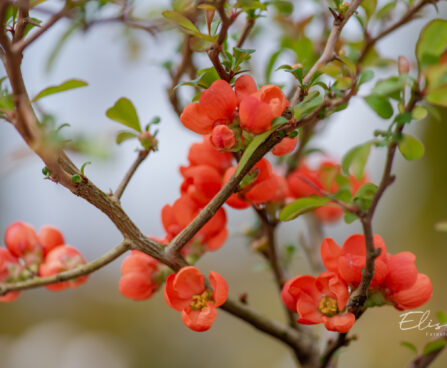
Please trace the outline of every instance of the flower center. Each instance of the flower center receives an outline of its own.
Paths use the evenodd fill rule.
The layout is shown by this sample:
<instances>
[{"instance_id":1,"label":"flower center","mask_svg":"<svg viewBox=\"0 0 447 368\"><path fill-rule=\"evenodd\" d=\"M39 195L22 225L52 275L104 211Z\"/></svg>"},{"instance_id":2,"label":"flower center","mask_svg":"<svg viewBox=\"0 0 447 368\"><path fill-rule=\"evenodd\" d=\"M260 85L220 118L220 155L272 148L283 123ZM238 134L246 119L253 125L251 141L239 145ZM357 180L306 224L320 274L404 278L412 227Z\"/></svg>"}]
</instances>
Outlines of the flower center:
<instances>
[{"instance_id":1,"label":"flower center","mask_svg":"<svg viewBox=\"0 0 447 368\"><path fill-rule=\"evenodd\" d=\"M201 310L207 307L208 306L208 302L214 302L214 301L212 297L212 291L207 289L201 294L192 296L192 300L190 304L191 308L194 310Z\"/></svg>"},{"instance_id":2,"label":"flower center","mask_svg":"<svg viewBox=\"0 0 447 368\"><path fill-rule=\"evenodd\" d=\"M319 311L323 314L329 317L331 317L336 314L337 314L338 310L338 306L336 300L327 296L324 296L321 300L319 306Z\"/></svg>"}]
</instances>

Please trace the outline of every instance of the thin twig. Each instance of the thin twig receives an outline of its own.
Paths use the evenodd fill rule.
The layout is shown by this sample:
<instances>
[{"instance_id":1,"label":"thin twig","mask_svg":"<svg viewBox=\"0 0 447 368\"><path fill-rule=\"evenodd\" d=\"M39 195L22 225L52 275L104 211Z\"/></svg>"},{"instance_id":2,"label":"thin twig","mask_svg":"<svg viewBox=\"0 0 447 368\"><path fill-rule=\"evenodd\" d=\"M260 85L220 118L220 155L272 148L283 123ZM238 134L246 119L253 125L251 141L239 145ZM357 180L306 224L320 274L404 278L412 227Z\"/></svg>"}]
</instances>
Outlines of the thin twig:
<instances>
[{"instance_id":1,"label":"thin twig","mask_svg":"<svg viewBox=\"0 0 447 368\"><path fill-rule=\"evenodd\" d=\"M251 17L249 17L246 22L243 30L237 42L236 47L241 48L243 45L253 27L255 23L255 19Z\"/></svg>"},{"instance_id":2,"label":"thin twig","mask_svg":"<svg viewBox=\"0 0 447 368\"><path fill-rule=\"evenodd\" d=\"M406 368L425 368L431 365L431 364L445 349L446 345L442 345L440 348L436 349L431 352L427 354L422 353L417 356ZM438 331L439 337L432 339L431 342L438 341L447 340L447 326Z\"/></svg>"},{"instance_id":3,"label":"thin twig","mask_svg":"<svg viewBox=\"0 0 447 368\"><path fill-rule=\"evenodd\" d=\"M51 17L48 21L34 32L31 33L28 37L21 40L13 44L12 49L13 53L22 53L26 47L27 47L41 36L51 28L55 24L67 14L67 10L64 8L59 11L53 15Z\"/></svg>"},{"instance_id":4,"label":"thin twig","mask_svg":"<svg viewBox=\"0 0 447 368\"><path fill-rule=\"evenodd\" d=\"M137 157L125 175L114 194L114 198L118 201L120 200L128 184L140 165L147 157L148 156L150 151L148 150L139 150L138 153Z\"/></svg>"},{"instance_id":5,"label":"thin twig","mask_svg":"<svg viewBox=\"0 0 447 368\"><path fill-rule=\"evenodd\" d=\"M349 19L355 12L359 5L361 4L362 0L354 0L351 4L349 8L343 16L337 16L334 20L332 29L327 41L324 51L303 79L303 84L307 84L311 79L315 72L319 70L322 66L333 60L336 55L335 51L337 43L344 26ZM298 87L293 96L291 100L290 107L291 109L295 106L299 99L301 89Z\"/></svg>"}]
</instances>

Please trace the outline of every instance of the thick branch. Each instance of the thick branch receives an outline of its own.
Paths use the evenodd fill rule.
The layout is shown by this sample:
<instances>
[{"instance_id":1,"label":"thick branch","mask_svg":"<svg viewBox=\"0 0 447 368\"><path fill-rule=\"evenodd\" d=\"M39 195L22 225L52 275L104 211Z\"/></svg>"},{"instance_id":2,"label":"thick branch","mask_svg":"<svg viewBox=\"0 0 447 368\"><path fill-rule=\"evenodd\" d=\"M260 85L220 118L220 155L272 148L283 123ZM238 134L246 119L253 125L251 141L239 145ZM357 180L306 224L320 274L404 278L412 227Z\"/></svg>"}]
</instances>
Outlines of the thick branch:
<instances>
[{"instance_id":1,"label":"thick branch","mask_svg":"<svg viewBox=\"0 0 447 368\"><path fill-rule=\"evenodd\" d=\"M36 277L22 282L12 283L0 284L0 295L5 295L7 292L12 291L22 290L35 288L50 284L71 280L94 272L115 260L124 253L130 249L131 244L128 240L124 240L123 242L99 258L91 262L68 271L62 272L52 276L44 277Z\"/></svg>"}]
</instances>

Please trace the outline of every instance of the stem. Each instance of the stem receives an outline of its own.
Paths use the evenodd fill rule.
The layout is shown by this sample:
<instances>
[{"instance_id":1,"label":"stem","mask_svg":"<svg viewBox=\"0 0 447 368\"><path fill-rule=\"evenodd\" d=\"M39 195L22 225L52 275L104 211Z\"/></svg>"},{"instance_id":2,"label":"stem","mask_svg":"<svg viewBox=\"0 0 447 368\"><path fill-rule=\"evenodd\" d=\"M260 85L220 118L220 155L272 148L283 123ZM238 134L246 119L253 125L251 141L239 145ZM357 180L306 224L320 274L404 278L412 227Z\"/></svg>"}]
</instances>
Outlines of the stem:
<instances>
[{"instance_id":1,"label":"stem","mask_svg":"<svg viewBox=\"0 0 447 368\"><path fill-rule=\"evenodd\" d=\"M147 157L148 156L150 151L148 150L139 150L138 153L137 157L125 175L115 193L114 194L114 198L118 201L120 200L128 184L140 165Z\"/></svg>"}]
</instances>

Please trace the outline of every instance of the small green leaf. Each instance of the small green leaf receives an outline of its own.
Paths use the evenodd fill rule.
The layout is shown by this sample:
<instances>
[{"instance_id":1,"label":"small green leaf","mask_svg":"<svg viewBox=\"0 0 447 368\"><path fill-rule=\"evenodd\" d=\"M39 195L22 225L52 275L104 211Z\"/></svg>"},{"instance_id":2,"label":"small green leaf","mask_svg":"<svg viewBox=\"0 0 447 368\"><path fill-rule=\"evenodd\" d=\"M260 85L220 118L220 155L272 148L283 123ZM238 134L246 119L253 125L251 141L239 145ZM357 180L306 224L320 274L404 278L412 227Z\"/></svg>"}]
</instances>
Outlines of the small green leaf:
<instances>
[{"instance_id":1,"label":"small green leaf","mask_svg":"<svg viewBox=\"0 0 447 368\"><path fill-rule=\"evenodd\" d=\"M428 23L422 31L416 46L416 54L420 70L430 65L438 64L442 53L447 49L447 20L436 19Z\"/></svg>"},{"instance_id":2,"label":"small green leaf","mask_svg":"<svg viewBox=\"0 0 447 368\"><path fill-rule=\"evenodd\" d=\"M401 346L403 346L407 348L416 354L418 353L417 349L415 345L411 343L406 341L402 341L401 344Z\"/></svg>"},{"instance_id":3,"label":"small green leaf","mask_svg":"<svg viewBox=\"0 0 447 368\"><path fill-rule=\"evenodd\" d=\"M269 130L260 134L255 136L249 144L247 148L245 150L238 164L238 166L236 170L235 175L238 175L242 169L256 150L273 132L277 127L274 127Z\"/></svg>"},{"instance_id":4,"label":"small green leaf","mask_svg":"<svg viewBox=\"0 0 447 368\"><path fill-rule=\"evenodd\" d=\"M186 30L184 31L189 31L189 33L198 34L200 33L199 29L186 17L180 13L175 11L167 10L162 12L162 15L166 18L172 21Z\"/></svg>"},{"instance_id":5,"label":"small green leaf","mask_svg":"<svg viewBox=\"0 0 447 368\"><path fill-rule=\"evenodd\" d=\"M76 184L80 183L82 180L81 176L78 174L74 174L72 177L72 182Z\"/></svg>"},{"instance_id":6,"label":"small green leaf","mask_svg":"<svg viewBox=\"0 0 447 368\"><path fill-rule=\"evenodd\" d=\"M411 113L414 120L421 120L425 118L427 116L428 112L426 108L422 106L416 106L412 111Z\"/></svg>"},{"instance_id":7,"label":"small green leaf","mask_svg":"<svg viewBox=\"0 0 447 368\"><path fill-rule=\"evenodd\" d=\"M416 160L420 158L424 155L425 150L423 144L416 138L412 136L404 133L402 138L398 144L398 147L402 155L408 160Z\"/></svg>"},{"instance_id":8,"label":"small green leaf","mask_svg":"<svg viewBox=\"0 0 447 368\"><path fill-rule=\"evenodd\" d=\"M323 103L324 98L320 95L318 91L314 91L304 98L304 100L297 104L293 109L294 118L298 120L307 115L311 113L318 107Z\"/></svg>"},{"instance_id":9,"label":"small green leaf","mask_svg":"<svg viewBox=\"0 0 447 368\"><path fill-rule=\"evenodd\" d=\"M350 212L346 212L344 216L344 220L346 224L350 224L356 220L357 220L358 216L355 214Z\"/></svg>"},{"instance_id":10,"label":"small green leaf","mask_svg":"<svg viewBox=\"0 0 447 368\"><path fill-rule=\"evenodd\" d=\"M363 177L364 173L364 169L369 156L370 151L372 144L371 142L367 142L367 143L354 147L346 153L342 160L342 167L343 171L346 175L350 175L350 171L352 171L355 177L360 181Z\"/></svg>"},{"instance_id":11,"label":"small green leaf","mask_svg":"<svg viewBox=\"0 0 447 368\"><path fill-rule=\"evenodd\" d=\"M366 69L361 72L358 80L358 84L361 85L371 80L374 76L374 72L370 69Z\"/></svg>"},{"instance_id":12,"label":"small green leaf","mask_svg":"<svg viewBox=\"0 0 447 368\"><path fill-rule=\"evenodd\" d=\"M32 100L32 102L35 102L40 99L47 96L58 93L78 88L87 86L89 84L84 81L80 80L73 79L63 82L62 84L55 86L51 86L46 88L37 94Z\"/></svg>"},{"instance_id":13,"label":"small green leaf","mask_svg":"<svg viewBox=\"0 0 447 368\"><path fill-rule=\"evenodd\" d=\"M426 344L423 351L423 355L427 355L434 352L442 349L446 346L447 342L446 340L435 340Z\"/></svg>"},{"instance_id":14,"label":"small green leaf","mask_svg":"<svg viewBox=\"0 0 447 368\"><path fill-rule=\"evenodd\" d=\"M381 117L385 119L386 119L390 118L393 114L393 109L391 104L387 98L382 96L376 95L372 95L365 97L365 100L370 107Z\"/></svg>"},{"instance_id":15,"label":"small green leaf","mask_svg":"<svg viewBox=\"0 0 447 368\"><path fill-rule=\"evenodd\" d=\"M113 107L109 108L106 112L106 116L111 119L126 126L139 132L141 132L141 128L138 116L135 107L129 99L123 97L116 101Z\"/></svg>"},{"instance_id":16,"label":"small green leaf","mask_svg":"<svg viewBox=\"0 0 447 368\"><path fill-rule=\"evenodd\" d=\"M289 1L281 0L275 0L273 3L273 4L278 11L279 12L284 15L290 15L293 11L293 6Z\"/></svg>"},{"instance_id":17,"label":"small green leaf","mask_svg":"<svg viewBox=\"0 0 447 368\"><path fill-rule=\"evenodd\" d=\"M116 143L119 145L125 141L132 139L138 138L138 135L132 132L126 131L122 131L118 133L116 137Z\"/></svg>"},{"instance_id":18,"label":"small green leaf","mask_svg":"<svg viewBox=\"0 0 447 368\"><path fill-rule=\"evenodd\" d=\"M311 196L307 197L301 198L284 207L280 214L280 221L290 221L303 214L325 205L330 202L329 198L317 196Z\"/></svg>"},{"instance_id":19,"label":"small green leaf","mask_svg":"<svg viewBox=\"0 0 447 368\"><path fill-rule=\"evenodd\" d=\"M82 175L84 175L84 171L86 166L90 164L92 164L92 162L90 161L85 162L83 165L82 165L80 170Z\"/></svg>"}]
</instances>

